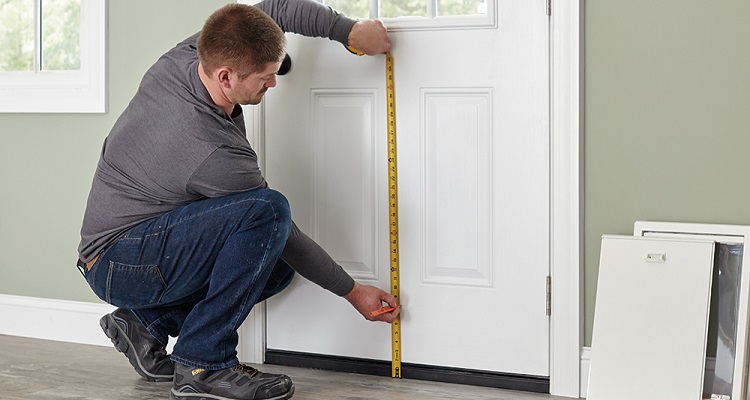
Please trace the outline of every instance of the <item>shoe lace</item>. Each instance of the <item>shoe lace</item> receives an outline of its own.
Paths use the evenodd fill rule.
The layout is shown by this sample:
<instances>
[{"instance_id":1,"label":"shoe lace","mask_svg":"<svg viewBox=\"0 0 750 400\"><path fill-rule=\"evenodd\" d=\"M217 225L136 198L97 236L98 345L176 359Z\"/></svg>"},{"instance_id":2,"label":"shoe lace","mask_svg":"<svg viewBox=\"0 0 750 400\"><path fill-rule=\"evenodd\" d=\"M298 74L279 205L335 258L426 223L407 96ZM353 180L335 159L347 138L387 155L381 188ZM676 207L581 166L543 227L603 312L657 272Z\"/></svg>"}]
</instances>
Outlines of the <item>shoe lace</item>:
<instances>
[{"instance_id":1,"label":"shoe lace","mask_svg":"<svg viewBox=\"0 0 750 400\"><path fill-rule=\"evenodd\" d=\"M254 368L244 364L236 364L233 369L237 372L243 374L247 374L251 377L258 373L258 370Z\"/></svg>"},{"instance_id":2,"label":"shoe lace","mask_svg":"<svg viewBox=\"0 0 750 400\"><path fill-rule=\"evenodd\" d=\"M165 361L170 361L170 356L167 351L166 346L163 346L159 347L155 347L151 349L151 353L155 362L160 363L167 362Z\"/></svg>"},{"instance_id":3,"label":"shoe lace","mask_svg":"<svg viewBox=\"0 0 750 400\"><path fill-rule=\"evenodd\" d=\"M155 356L156 356L159 358L164 358L168 356L167 350L165 345L154 352Z\"/></svg>"}]
</instances>

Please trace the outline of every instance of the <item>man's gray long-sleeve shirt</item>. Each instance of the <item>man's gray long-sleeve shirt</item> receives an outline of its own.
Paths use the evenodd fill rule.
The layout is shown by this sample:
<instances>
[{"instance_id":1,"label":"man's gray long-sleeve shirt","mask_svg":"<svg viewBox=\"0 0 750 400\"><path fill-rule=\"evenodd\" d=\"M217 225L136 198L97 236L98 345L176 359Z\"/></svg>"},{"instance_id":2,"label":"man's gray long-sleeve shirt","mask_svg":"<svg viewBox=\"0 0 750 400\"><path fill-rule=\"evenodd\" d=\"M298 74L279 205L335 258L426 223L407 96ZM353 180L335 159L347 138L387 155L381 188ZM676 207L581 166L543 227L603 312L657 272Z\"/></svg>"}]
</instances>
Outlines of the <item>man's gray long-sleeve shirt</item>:
<instances>
[{"instance_id":1,"label":"man's gray long-sleeve shirt","mask_svg":"<svg viewBox=\"0 0 750 400\"><path fill-rule=\"evenodd\" d=\"M242 109L237 105L232 116L216 106L198 76L197 34L182 42L162 56L145 74L137 92L105 140L90 192L81 230L81 241L78 249L81 260L88 262L139 223L201 199L217 197L268 186L259 168L256 154L247 140ZM319 3L308 0L266 0L255 5L272 17L283 30L313 37L326 37L346 44L354 21ZM304 277L340 296L348 294L355 282L323 249L294 225L282 256L287 263Z\"/></svg>"}]
</instances>

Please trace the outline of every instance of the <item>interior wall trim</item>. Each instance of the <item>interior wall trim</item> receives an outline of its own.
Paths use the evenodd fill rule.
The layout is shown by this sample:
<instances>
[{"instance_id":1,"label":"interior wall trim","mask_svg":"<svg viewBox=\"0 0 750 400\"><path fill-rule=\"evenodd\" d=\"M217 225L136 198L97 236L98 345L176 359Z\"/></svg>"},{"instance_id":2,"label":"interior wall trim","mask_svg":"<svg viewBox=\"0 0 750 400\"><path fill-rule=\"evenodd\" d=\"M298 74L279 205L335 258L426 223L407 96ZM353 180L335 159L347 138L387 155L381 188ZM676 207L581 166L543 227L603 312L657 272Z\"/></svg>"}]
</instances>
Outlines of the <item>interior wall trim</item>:
<instances>
[{"instance_id":1,"label":"interior wall trim","mask_svg":"<svg viewBox=\"0 0 750 400\"><path fill-rule=\"evenodd\" d=\"M91 345L112 346L111 342L103 333L99 325L99 320L102 316L115 310L115 307L107 304L32 297L0 294L0 334L7 335Z\"/></svg>"}]
</instances>

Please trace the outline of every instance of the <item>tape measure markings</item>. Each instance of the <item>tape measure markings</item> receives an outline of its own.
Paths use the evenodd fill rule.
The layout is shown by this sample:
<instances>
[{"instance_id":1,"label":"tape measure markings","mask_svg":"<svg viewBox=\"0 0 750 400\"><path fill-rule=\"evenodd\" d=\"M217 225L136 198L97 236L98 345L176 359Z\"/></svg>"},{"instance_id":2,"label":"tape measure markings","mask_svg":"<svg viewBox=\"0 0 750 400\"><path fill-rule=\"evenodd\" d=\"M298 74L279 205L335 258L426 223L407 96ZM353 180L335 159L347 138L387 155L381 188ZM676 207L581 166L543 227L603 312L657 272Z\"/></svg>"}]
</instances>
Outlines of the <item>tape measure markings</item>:
<instances>
[{"instance_id":1,"label":"tape measure markings","mask_svg":"<svg viewBox=\"0 0 750 400\"><path fill-rule=\"evenodd\" d=\"M397 161L396 144L395 103L395 96L393 72L393 58L390 52L386 52L386 59L387 124L388 180L390 251L390 293L394 296L396 303L400 304L399 248L398 227ZM400 317L396 317L391 326L392 354L392 378L401 378L401 340Z\"/></svg>"}]
</instances>

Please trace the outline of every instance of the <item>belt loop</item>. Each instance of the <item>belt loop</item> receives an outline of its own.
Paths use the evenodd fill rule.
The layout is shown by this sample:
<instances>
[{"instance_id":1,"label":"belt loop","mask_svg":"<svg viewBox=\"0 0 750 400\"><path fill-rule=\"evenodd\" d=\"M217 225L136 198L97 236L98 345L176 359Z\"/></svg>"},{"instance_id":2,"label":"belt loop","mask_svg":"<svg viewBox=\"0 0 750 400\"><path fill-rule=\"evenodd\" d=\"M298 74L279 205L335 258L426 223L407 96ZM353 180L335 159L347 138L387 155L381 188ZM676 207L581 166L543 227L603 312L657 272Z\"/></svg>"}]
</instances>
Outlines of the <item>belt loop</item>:
<instances>
[{"instance_id":1,"label":"belt loop","mask_svg":"<svg viewBox=\"0 0 750 400\"><path fill-rule=\"evenodd\" d=\"M77 262L76 266L79 270L81 274L85 279L86 275L85 277L86 268L86 265L82 260L78 259Z\"/></svg>"}]
</instances>

